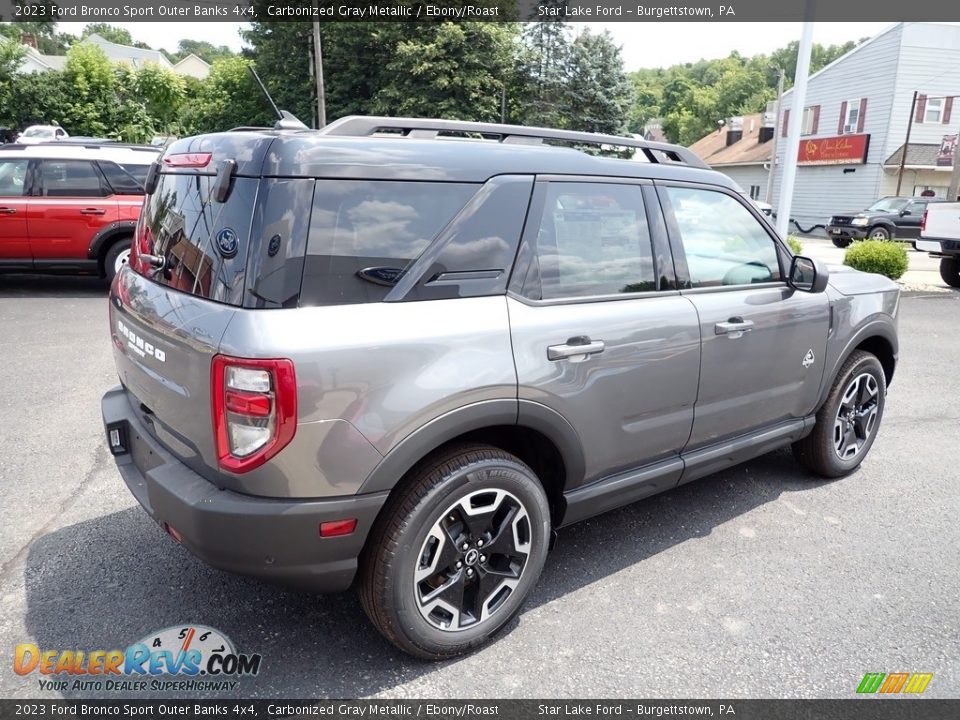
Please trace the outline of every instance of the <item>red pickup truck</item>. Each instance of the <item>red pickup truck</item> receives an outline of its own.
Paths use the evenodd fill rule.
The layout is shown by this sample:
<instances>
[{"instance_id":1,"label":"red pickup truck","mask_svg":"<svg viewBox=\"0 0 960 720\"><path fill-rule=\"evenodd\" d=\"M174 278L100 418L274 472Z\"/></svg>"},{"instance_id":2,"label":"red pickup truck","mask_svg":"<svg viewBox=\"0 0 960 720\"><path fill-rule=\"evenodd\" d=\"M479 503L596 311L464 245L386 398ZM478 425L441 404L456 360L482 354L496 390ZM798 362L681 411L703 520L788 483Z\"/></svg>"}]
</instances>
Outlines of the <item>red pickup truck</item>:
<instances>
[{"instance_id":1,"label":"red pickup truck","mask_svg":"<svg viewBox=\"0 0 960 720\"><path fill-rule=\"evenodd\" d=\"M7 145L0 147L0 272L70 273L97 274L110 280L128 260L130 244L143 201L143 183L150 165L159 157L159 148L113 144L79 144L59 142L34 145Z\"/></svg>"}]
</instances>

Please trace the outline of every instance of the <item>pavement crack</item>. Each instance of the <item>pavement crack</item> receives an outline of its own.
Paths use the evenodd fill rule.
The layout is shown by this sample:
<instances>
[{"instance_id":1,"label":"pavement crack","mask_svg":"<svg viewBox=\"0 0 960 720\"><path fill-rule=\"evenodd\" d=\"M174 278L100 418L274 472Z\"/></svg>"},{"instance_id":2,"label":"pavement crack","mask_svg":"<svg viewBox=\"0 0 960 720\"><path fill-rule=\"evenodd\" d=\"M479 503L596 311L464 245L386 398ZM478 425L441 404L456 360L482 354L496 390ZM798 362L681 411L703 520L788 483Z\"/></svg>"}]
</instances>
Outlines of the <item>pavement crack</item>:
<instances>
[{"instance_id":1,"label":"pavement crack","mask_svg":"<svg viewBox=\"0 0 960 720\"><path fill-rule=\"evenodd\" d=\"M54 527L59 520L75 503L97 471L101 468L105 458L106 449L102 444L98 444L93 452L89 469L78 482L72 492L60 503L52 517L31 535L12 558L0 565L0 584L6 585L7 576L24 555L28 553L34 542L47 533Z\"/></svg>"}]
</instances>

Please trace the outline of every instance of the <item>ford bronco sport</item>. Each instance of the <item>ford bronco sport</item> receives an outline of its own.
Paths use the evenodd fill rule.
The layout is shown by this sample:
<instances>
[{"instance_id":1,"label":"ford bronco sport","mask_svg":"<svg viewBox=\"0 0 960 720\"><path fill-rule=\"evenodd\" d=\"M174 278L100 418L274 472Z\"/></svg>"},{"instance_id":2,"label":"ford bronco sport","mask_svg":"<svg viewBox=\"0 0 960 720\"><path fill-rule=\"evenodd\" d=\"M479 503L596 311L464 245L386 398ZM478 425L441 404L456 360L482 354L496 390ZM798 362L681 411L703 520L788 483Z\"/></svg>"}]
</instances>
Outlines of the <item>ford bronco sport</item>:
<instances>
[{"instance_id":1,"label":"ford bronco sport","mask_svg":"<svg viewBox=\"0 0 960 720\"><path fill-rule=\"evenodd\" d=\"M317 131L243 130L184 139L173 143L147 177L147 198L128 265L116 277L110 294L110 328L121 385L104 395L102 410L109 447L132 494L169 535L209 565L330 593L355 585L369 618L397 647L422 658L446 658L479 646L513 617L538 580L554 530L791 444L800 463L820 477L845 476L861 464L876 438L897 356L898 286L881 276L828 268L792 252L733 182L680 147L610 136L451 121L351 117ZM637 154L634 160L608 158L582 149L614 146Z\"/></svg>"}]
</instances>

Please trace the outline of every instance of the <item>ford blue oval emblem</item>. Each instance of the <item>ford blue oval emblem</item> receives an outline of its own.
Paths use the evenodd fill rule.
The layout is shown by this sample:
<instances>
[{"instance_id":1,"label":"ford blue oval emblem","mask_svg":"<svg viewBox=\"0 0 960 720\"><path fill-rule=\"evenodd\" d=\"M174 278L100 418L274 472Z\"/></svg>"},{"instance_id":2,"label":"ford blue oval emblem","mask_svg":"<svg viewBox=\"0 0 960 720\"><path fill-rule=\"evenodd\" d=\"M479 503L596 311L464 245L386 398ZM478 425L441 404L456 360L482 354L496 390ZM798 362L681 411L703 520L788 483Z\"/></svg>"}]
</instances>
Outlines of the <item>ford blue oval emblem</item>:
<instances>
[{"instance_id":1,"label":"ford blue oval emblem","mask_svg":"<svg viewBox=\"0 0 960 720\"><path fill-rule=\"evenodd\" d=\"M281 244L281 237L279 234L275 234L269 239L268 248L268 255L271 257L275 256L278 252L280 248Z\"/></svg>"},{"instance_id":2,"label":"ford blue oval emblem","mask_svg":"<svg viewBox=\"0 0 960 720\"><path fill-rule=\"evenodd\" d=\"M217 248L222 256L226 258L232 258L237 254L239 243L236 233L230 228L224 228L217 234L216 239Z\"/></svg>"}]
</instances>

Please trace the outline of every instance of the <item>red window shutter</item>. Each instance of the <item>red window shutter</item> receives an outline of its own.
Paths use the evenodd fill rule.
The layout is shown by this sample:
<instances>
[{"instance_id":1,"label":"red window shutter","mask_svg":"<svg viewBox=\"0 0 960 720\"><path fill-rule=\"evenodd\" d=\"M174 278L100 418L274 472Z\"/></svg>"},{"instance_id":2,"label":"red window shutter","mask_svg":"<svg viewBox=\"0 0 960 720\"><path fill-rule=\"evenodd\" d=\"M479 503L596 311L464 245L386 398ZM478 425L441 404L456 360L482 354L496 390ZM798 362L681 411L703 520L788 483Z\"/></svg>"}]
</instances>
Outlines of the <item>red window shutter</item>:
<instances>
[{"instance_id":1,"label":"red window shutter","mask_svg":"<svg viewBox=\"0 0 960 720\"><path fill-rule=\"evenodd\" d=\"M786 138L788 134L788 130L790 111L789 109L785 109L783 114L782 131L782 137Z\"/></svg>"},{"instance_id":2,"label":"red window shutter","mask_svg":"<svg viewBox=\"0 0 960 720\"><path fill-rule=\"evenodd\" d=\"M837 134L843 134L846 117L847 115L848 103L845 101L841 103Z\"/></svg>"},{"instance_id":3,"label":"red window shutter","mask_svg":"<svg viewBox=\"0 0 960 720\"><path fill-rule=\"evenodd\" d=\"M857 127L857 133L862 133L864 129L865 119L865 115L867 107L867 98L862 98L860 101L860 105L859 109Z\"/></svg>"},{"instance_id":4,"label":"red window shutter","mask_svg":"<svg viewBox=\"0 0 960 720\"><path fill-rule=\"evenodd\" d=\"M811 134L816 135L818 132L819 121L820 115L820 106L818 105L813 107L813 111L812 132Z\"/></svg>"},{"instance_id":5,"label":"red window shutter","mask_svg":"<svg viewBox=\"0 0 960 720\"><path fill-rule=\"evenodd\" d=\"M915 118L915 123L923 123L925 114L926 107L926 103L927 95L919 95L917 99Z\"/></svg>"},{"instance_id":6,"label":"red window shutter","mask_svg":"<svg viewBox=\"0 0 960 720\"><path fill-rule=\"evenodd\" d=\"M953 101L954 98L952 96L945 99L944 110L942 116L942 124L949 124L951 117Z\"/></svg>"}]
</instances>

